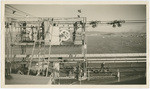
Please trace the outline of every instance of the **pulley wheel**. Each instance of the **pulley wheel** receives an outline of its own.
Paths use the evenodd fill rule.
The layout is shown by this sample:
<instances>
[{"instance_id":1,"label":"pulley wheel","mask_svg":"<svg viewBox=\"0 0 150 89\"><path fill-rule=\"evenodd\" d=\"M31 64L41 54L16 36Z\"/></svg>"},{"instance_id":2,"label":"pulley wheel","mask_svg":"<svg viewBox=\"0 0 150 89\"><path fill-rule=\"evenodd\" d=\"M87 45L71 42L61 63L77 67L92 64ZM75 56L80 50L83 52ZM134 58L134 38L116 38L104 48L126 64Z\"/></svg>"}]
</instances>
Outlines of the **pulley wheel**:
<instances>
[{"instance_id":1,"label":"pulley wheel","mask_svg":"<svg viewBox=\"0 0 150 89\"><path fill-rule=\"evenodd\" d=\"M67 41L70 37L70 32L67 30L62 30L60 33L61 40L63 41Z\"/></svg>"}]
</instances>

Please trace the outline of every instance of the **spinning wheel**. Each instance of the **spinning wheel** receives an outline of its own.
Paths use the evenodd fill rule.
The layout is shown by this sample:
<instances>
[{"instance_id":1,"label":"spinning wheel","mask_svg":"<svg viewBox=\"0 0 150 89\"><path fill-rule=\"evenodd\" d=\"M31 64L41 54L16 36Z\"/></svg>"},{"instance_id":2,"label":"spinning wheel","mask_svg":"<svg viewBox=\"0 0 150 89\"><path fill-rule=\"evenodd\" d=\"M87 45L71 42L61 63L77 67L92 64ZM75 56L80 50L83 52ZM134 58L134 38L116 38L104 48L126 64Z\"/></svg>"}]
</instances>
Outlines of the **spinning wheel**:
<instances>
[{"instance_id":1,"label":"spinning wheel","mask_svg":"<svg viewBox=\"0 0 150 89\"><path fill-rule=\"evenodd\" d=\"M62 30L60 33L60 37L62 41L67 41L70 37L70 32L66 30Z\"/></svg>"}]
</instances>

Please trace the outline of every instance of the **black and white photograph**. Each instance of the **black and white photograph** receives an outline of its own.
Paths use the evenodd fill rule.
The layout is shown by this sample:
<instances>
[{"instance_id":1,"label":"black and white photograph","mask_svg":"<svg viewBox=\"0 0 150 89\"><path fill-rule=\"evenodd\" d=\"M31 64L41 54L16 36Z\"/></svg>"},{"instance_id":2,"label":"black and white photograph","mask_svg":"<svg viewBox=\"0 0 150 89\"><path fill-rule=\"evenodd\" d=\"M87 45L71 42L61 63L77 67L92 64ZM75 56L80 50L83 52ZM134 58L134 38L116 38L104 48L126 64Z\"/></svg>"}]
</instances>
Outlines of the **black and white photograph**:
<instances>
[{"instance_id":1,"label":"black and white photograph","mask_svg":"<svg viewBox=\"0 0 150 89\"><path fill-rule=\"evenodd\" d=\"M4 10L4 27L3 25L4 44L3 42L4 52L0 55L4 55L4 66L2 74L4 75L4 85L70 85L136 85L148 85L147 77L148 78L147 70L148 66L147 43L148 36L147 21L147 3L131 4L90 4L79 3L77 4L64 4L66 3L59 4L55 3L53 4L49 3L45 4L36 4L28 2L31 4L23 3L12 3L5 3L3 8Z\"/></svg>"}]
</instances>

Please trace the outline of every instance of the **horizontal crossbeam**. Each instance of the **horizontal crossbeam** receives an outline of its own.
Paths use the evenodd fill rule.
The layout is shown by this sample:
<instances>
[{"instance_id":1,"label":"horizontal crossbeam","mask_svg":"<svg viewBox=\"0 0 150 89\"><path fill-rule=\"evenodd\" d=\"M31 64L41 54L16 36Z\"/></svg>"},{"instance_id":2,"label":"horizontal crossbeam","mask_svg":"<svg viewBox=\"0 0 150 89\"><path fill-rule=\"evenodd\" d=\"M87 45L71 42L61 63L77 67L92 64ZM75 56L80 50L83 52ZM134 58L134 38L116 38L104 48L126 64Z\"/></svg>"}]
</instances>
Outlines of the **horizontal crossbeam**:
<instances>
[{"instance_id":1,"label":"horizontal crossbeam","mask_svg":"<svg viewBox=\"0 0 150 89\"><path fill-rule=\"evenodd\" d=\"M113 62L146 62L146 53L126 53L118 54L120 53L116 54L117 53L113 54L86 54L87 60L90 63L95 63L108 62L106 63ZM48 61L52 61L61 62L67 61L65 62L73 63L79 61L83 61L84 59L83 54L51 54L50 56L51 60ZM13 61L23 61L20 59L25 58L26 58L28 62L30 60L31 56L31 55L11 55L13 56L9 56L11 57L15 60ZM49 57L49 55L45 55L37 56L39 55L33 55L32 58L33 56L33 61L38 61L39 56L41 58L41 61L44 61L42 60ZM7 58L7 55L4 56Z\"/></svg>"},{"instance_id":2,"label":"horizontal crossbeam","mask_svg":"<svg viewBox=\"0 0 150 89\"><path fill-rule=\"evenodd\" d=\"M146 53L115 53L113 54L85 54L86 57L136 57L134 56L138 57L142 56L146 56ZM51 54L50 57L71 57L69 56L76 57L83 57L83 54ZM19 55L13 55L9 57L13 57L20 58L25 57L31 57L31 55L23 55L17 54ZM39 55L33 55L33 58L38 58L38 57L42 58L46 58L50 56L47 54L46 55L42 55L38 56ZM4 56L7 57L7 55Z\"/></svg>"}]
</instances>

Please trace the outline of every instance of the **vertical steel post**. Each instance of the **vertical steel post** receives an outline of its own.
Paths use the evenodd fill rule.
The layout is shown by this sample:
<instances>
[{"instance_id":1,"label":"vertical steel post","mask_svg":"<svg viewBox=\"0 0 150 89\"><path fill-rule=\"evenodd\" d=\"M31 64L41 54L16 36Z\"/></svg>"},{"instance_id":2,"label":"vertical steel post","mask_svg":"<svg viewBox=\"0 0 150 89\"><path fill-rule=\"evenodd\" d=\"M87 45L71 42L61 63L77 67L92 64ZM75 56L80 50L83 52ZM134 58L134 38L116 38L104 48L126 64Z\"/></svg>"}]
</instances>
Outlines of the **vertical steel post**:
<instances>
[{"instance_id":1,"label":"vertical steel post","mask_svg":"<svg viewBox=\"0 0 150 89\"><path fill-rule=\"evenodd\" d=\"M53 35L53 18L52 19L52 32L51 30L52 33L49 33L49 34L51 38L49 44L49 54L48 61L47 66L48 64L47 68L46 77L48 76L48 72L50 59L51 49L51 43Z\"/></svg>"},{"instance_id":2,"label":"vertical steel post","mask_svg":"<svg viewBox=\"0 0 150 89\"><path fill-rule=\"evenodd\" d=\"M11 30L9 29L10 41L10 45L9 43L10 47L10 56L11 54L10 58L11 56L10 65L11 63L10 68L10 73L11 75L12 67L12 58L13 60L12 54L13 56L12 51L13 53L12 48L12 44L11 46L12 42L12 21L11 23Z\"/></svg>"},{"instance_id":3,"label":"vertical steel post","mask_svg":"<svg viewBox=\"0 0 150 89\"><path fill-rule=\"evenodd\" d=\"M87 58L86 57L87 49L86 36L86 31L85 33L86 29L85 26L86 28L85 24L86 26L86 17L83 17L83 49L84 63L84 77L87 77Z\"/></svg>"},{"instance_id":4,"label":"vertical steel post","mask_svg":"<svg viewBox=\"0 0 150 89\"><path fill-rule=\"evenodd\" d=\"M39 46L38 51L39 49L38 56L38 60L39 58L38 63L38 74L37 75L41 74L40 73L40 65L41 57L40 59L41 55L41 44L42 46L41 42L41 38L40 27L40 23L38 24L39 36L39 41L38 42Z\"/></svg>"}]
</instances>

